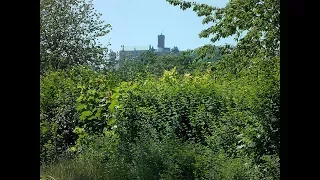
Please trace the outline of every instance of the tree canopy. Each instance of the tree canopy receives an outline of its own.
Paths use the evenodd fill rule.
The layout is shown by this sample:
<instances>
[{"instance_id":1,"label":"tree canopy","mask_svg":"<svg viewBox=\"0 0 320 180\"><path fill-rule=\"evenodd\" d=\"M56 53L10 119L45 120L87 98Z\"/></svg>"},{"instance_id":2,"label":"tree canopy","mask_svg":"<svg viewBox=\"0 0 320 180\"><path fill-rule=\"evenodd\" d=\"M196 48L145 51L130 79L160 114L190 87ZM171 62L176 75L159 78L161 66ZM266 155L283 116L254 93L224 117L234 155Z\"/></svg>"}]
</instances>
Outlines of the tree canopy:
<instances>
[{"instance_id":1,"label":"tree canopy","mask_svg":"<svg viewBox=\"0 0 320 180\"><path fill-rule=\"evenodd\" d=\"M178 47L176 46L174 46L171 50L171 52L176 53L180 52L179 51Z\"/></svg>"},{"instance_id":2,"label":"tree canopy","mask_svg":"<svg viewBox=\"0 0 320 180\"><path fill-rule=\"evenodd\" d=\"M262 54L269 57L280 55L280 0L230 0L224 8L220 8L208 5L209 4L202 4L195 2L176 0L165 0L175 6L179 6L183 11L192 7L199 17L205 17L202 21L203 24L213 24L209 28L202 30L198 37L206 38L210 36L213 43L221 39L234 35L236 35L237 44L235 48L234 54L239 56L254 57L258 54Z\"/></svg>"},{"instance_id":3,"label":"tree canopy","mask_svg":"<svg viewBox=\"0 0 320 180\"><path fill-rule=\"evenodd\" d=\"M49 69L64 69L71 65L76 65L89 64L95 66L97 66L103 63L107 49L97 42L98 37L106 35L111 29L111 25L106 23L100 19L101 14L97 14L93 7L92 0L40 0L40 73L43 73Z\"/></svg>"}]
</instances>

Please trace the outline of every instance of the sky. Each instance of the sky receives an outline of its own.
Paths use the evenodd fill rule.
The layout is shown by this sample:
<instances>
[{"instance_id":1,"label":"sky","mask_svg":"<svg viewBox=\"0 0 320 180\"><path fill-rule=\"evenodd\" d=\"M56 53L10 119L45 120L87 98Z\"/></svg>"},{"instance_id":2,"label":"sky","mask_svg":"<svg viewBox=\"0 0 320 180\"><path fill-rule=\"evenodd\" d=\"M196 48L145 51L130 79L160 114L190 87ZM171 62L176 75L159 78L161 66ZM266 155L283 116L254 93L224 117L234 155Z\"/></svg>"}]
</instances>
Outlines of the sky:
<instances>
[{"instance_id":1,"label":"sky","mask_svg":"<svg viewBox=\"0 0 320 180\"><path fill-rule=\"evenodd\" d=\"M121 45L128 46L148 47L150 45L157 49L157 37L162 33L165 37L165 47L173 48L171 47L176 46L181 50L194 49L203 45L210 43L210 38L199 38L199 33L211 25L203 25L202 22L203 17L198 17L196 13L190 9L183 11L177 6L170 5L166 0L93 0L94 7L97 11L97 12L102 14L101 19L107 23L111 24L112 28L111 32L99 40L105 47L110 41L111 45L107 47L114 51L118 51L121 49ZM192 0L197 2L204 3L218 7L223 7L227 4L228 0ZM213 44L217 45L235 44L233 37L229 37Z\"/></svg>"}]
</instances>

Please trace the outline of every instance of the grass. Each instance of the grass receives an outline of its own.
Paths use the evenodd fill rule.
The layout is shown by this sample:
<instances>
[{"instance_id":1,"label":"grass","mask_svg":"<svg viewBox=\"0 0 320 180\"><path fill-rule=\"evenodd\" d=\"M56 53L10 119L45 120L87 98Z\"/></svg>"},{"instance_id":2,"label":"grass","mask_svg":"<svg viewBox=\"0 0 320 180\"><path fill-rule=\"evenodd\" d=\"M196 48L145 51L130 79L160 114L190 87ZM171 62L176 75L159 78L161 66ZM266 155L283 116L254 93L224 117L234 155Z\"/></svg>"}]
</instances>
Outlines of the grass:
<instances>
[{"instance_id":1,"label":"grass","mask_svg":"<svg viewBox=\"0 0 320 180\"><path fill-rule=\"evenodd\" d=\"M90 157L82 158L77 158L70 160L60 160L60 161L53 164L50 164L41 166L40 172L40 176L42 180L92 180L109 179L105 177L105 167L99 160L89 156Z\"/></svg>"}]
</instances>

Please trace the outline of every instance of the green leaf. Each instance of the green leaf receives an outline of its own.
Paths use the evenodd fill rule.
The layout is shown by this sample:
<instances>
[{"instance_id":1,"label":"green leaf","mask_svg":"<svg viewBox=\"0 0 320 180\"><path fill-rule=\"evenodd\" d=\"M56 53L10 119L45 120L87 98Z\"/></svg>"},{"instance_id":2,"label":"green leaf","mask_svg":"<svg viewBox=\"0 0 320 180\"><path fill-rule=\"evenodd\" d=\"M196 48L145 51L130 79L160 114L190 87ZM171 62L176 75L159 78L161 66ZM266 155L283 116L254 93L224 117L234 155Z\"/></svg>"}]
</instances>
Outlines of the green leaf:
<instances>
[{"instance_id":1,"label":"green leaf","mask_svg":"<svg viewBox=\"0 0 320 180\"><path fill-rule=\"evenodd\" d=\"M92 112L90 111L85 111L81 113L80 120L85 120L87 117L92 115Z\"/></svg>"},{"instance_id":2,"label":"green leaf","mask_svg":"<svg viewBox=\"0 0 320 180\"><path fill-rule=\"evenodd\" d=\"M91 91L91 89L87 91L89 95L90 94L95 94L96 92L96 90L92 89Z\"/></svg>"},{"instance_id":3,"label":"green leaf","mask_svg":"<svg viewBox=\"0 0 320 180\"><path fill-rule=\"evenodd\" d=\"M95 99L94 98L94 96L89 96L88 101Z\"/></svg>"},{"instance_id":4,"label":"green leaf","mask_svg":"<svg viewBox=\"0 0 320 180\"><path fill-rule=\"evenodd\" d=\"M87 119L90 120L95 119L95 116L91 116Z\"/></svg>"},{"instance_id":5,"label":"green leaf","mask_svg":"<svg viewBox=\"0 0 320 180\"><path fill-rule=\"evenodd\" d=\"M97 113L95 115L96 118L99 119L101 118L101 111L103 110L99 109L98 109Z\"/></svg>"},{"instance_id":6,"label":"green leaf","mask_svg":"<svg viewBox=\"0 0 320 180\"><path fill-rule=\"evenodd\" d=\"M116 120L113 118L109 120L107 124L110 126L112 126L115 122Z\"/></svg>"},{"instance_id":7,"label":"green leaf","mask_svg":"<svg viewBox=\"0 0 320 180\"><path fill-rule=\"evenodd\" d=\"M81 102L82 98L83 100L83 95L80 95L76 100L77 102Z\"/></svg>"},{"instance_id":8,"label":"green leaf","mask_svg":"<svg viewBox=\"0 0 320 180\"><path fill-rule=\"evenodd\" d=\"M77 110L80 111L87 108L87 105L85 104L81 104L77 106Z\"/></svg>"}]
</instances>

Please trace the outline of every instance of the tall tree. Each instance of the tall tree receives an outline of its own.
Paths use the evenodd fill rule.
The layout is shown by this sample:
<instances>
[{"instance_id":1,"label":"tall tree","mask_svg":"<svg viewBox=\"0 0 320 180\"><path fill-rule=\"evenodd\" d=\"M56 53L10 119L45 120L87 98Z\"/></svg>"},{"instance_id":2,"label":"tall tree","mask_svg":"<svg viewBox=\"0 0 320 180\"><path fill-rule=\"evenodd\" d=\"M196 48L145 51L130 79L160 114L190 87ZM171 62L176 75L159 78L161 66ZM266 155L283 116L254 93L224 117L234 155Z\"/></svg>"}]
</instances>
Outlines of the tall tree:
<instances>
[{"instance_id":1,"label":"tall tree","mask_svg":"<svg viewBox=\"0 0 320 180\"><path fill-rule=\"evenodd\" d=\"M253 57L259 54L270 57L277 56L280 54L280 0L230 0L224 8L219 8L205 4L200 4L195 2L191 2L178 0L165 0L175 6L179 6L183 10L193 7L193 9L200 17L204 16L202 23L205 24L213 23L213 25L201 32L198 36L207 38L207 37L212 36L211 40L213 43L217 41L221 38L225 38L230 36L235 35L238 42L233 52L233 53L243 57Z\"/></svg>"},{"instance_id":2,"label":"tall tree","mask_svg":"<svg viewBox=\"0 0 320 180\"><path fill-rule=\"evenodd\" d=\"M171 50L171 52L175 53L179 53L179 50L177 46L174 46Z\"/></svg>"},{"instance_id":3,"label":"tall tree","mask_svg":"<svg viewBox=\"0 0 320 180\"><path fill-rule=\"evenodd\" d=\"M112 50L110 50L108 54L108 58L105 64L106 65L105 67L110 70L116 68L116 67L118 63L118 59L117 61L118 54Z\"/></svg>"},{"instance_id":4,"label":"tall tree","mask_svg":"<svg viewBox=\"0 0 320 180\"><path fill-rule=\"evenodd\" d=\"M97 66L101 64L105 58L107 49L97 42L97 37L104 36L111 30L111 25L106 23L100 19L101 14L97 14L93 7L92 0L40 0L40 73L42 74L49 69L64 69L71 65L87 64Z\"/></svg>"}]
</instances>

